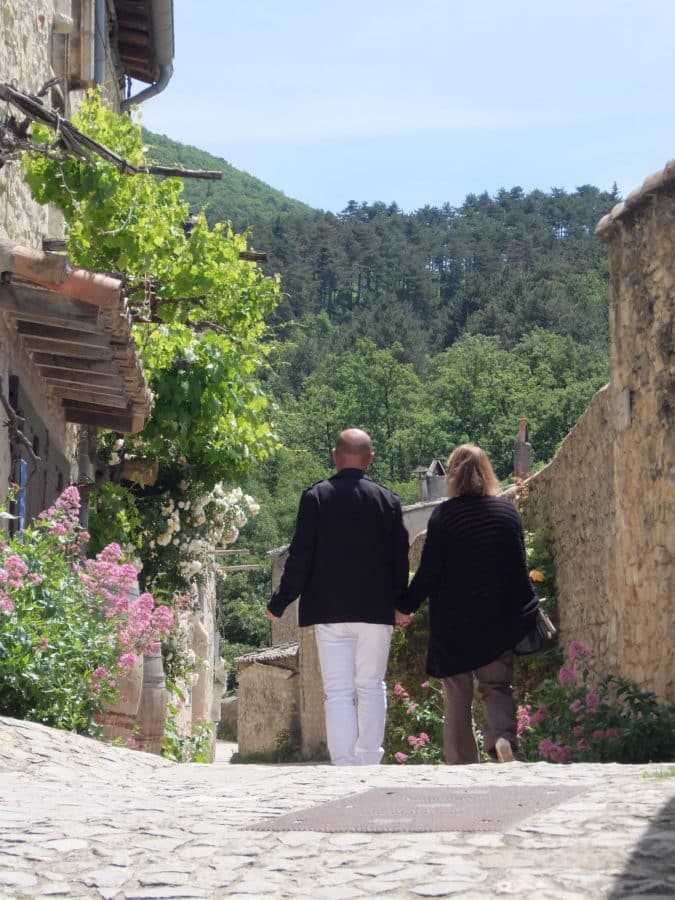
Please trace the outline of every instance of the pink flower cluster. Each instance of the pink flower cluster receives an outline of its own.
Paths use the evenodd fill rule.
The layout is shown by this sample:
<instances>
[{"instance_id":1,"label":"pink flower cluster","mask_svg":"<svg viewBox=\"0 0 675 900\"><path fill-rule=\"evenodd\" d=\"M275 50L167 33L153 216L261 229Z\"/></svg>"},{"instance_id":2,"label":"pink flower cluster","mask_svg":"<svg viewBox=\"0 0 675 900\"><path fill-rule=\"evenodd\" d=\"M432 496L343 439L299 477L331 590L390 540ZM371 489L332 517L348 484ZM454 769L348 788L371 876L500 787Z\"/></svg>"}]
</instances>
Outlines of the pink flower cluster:
<instances>
[{"instance_id":1,"label":"pink flower cluster","mask_svg":"<svg viewBox=\"0 0 675 900\"><path fill-rule=\"evenodd\" d=\"M567 745L559 745L547 738L539 742L538 749L542 757L550 759L554 762L564 764L570 764L572 755L572 748Z\"/></svg>"},{"instance_id":2,"label":"pink flower cluster","mask_svg":"<svg viewBox=\"0 0 675 900\"><path fill-rule=\"evenodd\" d=\"M135 597L136 573L134 566L121 562L122 552L118 544L113 543L104 548L94 559L86 560L80 573L81 580L87 589L93 601L100 601L105 617L115 620L119 645L127 655L130 651L154 653L159 651L160 639L168 635L173 621L173 611L167 606L156 606L151 594L146 592ZM129 663L120 663L124 668Z\"/></svg>"},{"instance_id":3,"label":"pink flower cluster","mask_svg":"<svg viewBox=\"0 0 675 900\"><path fill-rule=\"evenodd\" d=\"M548 711L546 707L541 707L533 713L531 705L517 707L517 734L519 735L528 728L535 726L545 719Z\"/></svg>"},{"instance_id":4,"label":"pink flower cluster","mask_svg":"<svg viewBox=\"0 0 675 900\"><path fill-rule=\"evenodd\" d=\"M50 507L42 512L40 518L47 519L66 519L71 526L77 519L79 515L81 505L79 492L76 486L72 485L64 490Z\"/></svg>"},{"instance_id":5,"label":"pink flower cluster","mask_svg":"<svg viewBox=\"0 0 675 900\"><path fill-rule=\"evenodd\" d=\"M395 696L400 697L405 704L405 709L407 714L410 715L419 708L419 704L411 700L409 693L404 688L400 683L395 683L393 690ZM429 687L429 682L423 682L421 686L427 688Z\"/></svg>"},{"instance_id":6,"label":"pink flower cluster","mask_svg":"<svg viewBox=\"0 0 675 900\"><path fill-rule=\"evenodd\" d=\"M591 660L595 658L595 652L578 641L573 641L568 645L567 654L570 662L575 669L586 660Z\"/></svg>"},{"instance_id":7,"label":"pink flower cluster","mask_svg":"<svg viewBox=\"0 0 675 900\"><path fill-rule=\"evenodd\" d=\"M429 742L429 736L425 732L421 732L418 736L414 735L409 735L407 739L409 745L414 749L419 749Z\"/></svg>"}]
</instances>

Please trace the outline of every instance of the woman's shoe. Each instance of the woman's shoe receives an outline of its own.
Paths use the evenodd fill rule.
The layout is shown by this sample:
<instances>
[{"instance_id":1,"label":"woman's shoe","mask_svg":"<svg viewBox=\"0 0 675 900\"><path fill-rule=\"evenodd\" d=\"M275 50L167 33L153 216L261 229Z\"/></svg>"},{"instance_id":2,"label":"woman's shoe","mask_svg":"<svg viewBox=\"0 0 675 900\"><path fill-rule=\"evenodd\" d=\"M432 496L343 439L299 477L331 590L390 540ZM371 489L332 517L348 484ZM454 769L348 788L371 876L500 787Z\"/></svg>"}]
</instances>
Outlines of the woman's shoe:
<instances>
[{"instance_id":1,"label":"woman's shoe","mask_svg":"<svg viewBox=\"0 0 675 900\"><path fill-rule=\"evenodd\" d=\"M513 750L509 741L503 737L497 739L495 746L495 750L499 763L513 762L514 758Z\"/></svg>"}]
</instances>

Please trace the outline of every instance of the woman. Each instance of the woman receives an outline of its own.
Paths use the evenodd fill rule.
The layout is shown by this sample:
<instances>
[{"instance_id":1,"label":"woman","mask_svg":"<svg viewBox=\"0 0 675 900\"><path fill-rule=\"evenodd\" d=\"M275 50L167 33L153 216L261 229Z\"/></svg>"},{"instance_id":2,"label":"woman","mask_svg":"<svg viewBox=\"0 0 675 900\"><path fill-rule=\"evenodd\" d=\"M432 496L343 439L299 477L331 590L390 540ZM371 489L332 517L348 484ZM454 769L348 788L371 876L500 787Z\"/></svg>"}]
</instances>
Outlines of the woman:
<instances>
[{"instance_id":1,"label":"woman","mask_svg":"<svg viewBox=\"0 0 675 900\"><path fill-rule=\"evenodd\" d=\"M424 600L430 597L427 673L442 680L444 695L444 759L447 764L467 764L481 761L472 726L471 707L475 675L485 714L485 750L503 762L512 761L517 748L515 704L512 691L513 647L532 625L532 613L526 614L524 608L534 595L526 564L523 529L519 515L510 500L497 496L501 488L484 450L466 443L456 448L448 459L446 480L448 497L430 516L421 562L397 612L397 625L405 626Z\"/></svg>"}]
</instances>

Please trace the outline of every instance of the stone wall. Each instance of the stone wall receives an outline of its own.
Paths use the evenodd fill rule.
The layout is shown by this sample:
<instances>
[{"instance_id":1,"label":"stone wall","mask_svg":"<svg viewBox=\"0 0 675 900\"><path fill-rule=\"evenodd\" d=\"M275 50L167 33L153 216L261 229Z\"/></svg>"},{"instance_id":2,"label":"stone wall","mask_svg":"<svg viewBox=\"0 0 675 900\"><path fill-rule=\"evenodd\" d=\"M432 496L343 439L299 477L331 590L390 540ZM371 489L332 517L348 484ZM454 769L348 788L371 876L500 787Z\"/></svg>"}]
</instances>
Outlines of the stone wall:
<instances>
[{"instance_id":1,"label":"stone wall","mask_svg":"<svg viewBox=\"0 0 675 900\"><path fill-rule=\"evenodd\" d=\"M617 399L613 459L616 504L613 589L616 595L618 660L620 670L660 695L675 700L675 597L672 568L675 545L675 443L673 435L673 409L675 382L675 347L672 339L675 286L675 167L671 166L648 181L599 231L608 244L611 280L610 309L612 384ZM650 189L656 180L657 190Z\"/></svg>"},{"instance_id":2,"label":"stone wall","mask_svg":"<svg viewBox=\"0 0 675 900\"><path fill-rule=\"evenodd\" d=\"M246 713L238 716L237 731L239 750L242 755L271 752L290 735L300 733L297 682L299 676L291 669L255 663L246 668L240 679L238 702L239 710L245 709Z\"/></svg>"},{"instance_id":3,"label":"stone wall","mask_svg":"<svg viewBox=\"0 0 675 900\"><path fill-rule=\"evenodd\" d=\"M3 0L0 27L0 81L10 83L22 90L36 93L54 74L52 63L52 28L55 12L55 0L38 0L28 3L23 0ZM69 463L70 469L66 474L66 483L72 480L76 470L76 448L77 428L66 425L56 399L45 392L44 386L18 343L15 322L0 314L0 374L4 396L8 397L9 375L16 375L35 412L49 432L50 442ZM28 247L41 248L42 238L50 233L49 228L58 221L58 216L34 202L23 180L20 161L9 161L0 170L0 237ZM8 483L12 475L9 441L3 438L0 442L0 503L5 503ZM44 474L39 470L31 477L41 479Z\"/></svg>"},{"instance_id":4,"label":"stone wall","mask_svg":"<svg viewBox=\"0 0 675 900\"><path fill-rule=\"evenodd\" d=\"M562 643L576 638L597 650L602 668L623 674L662 697L675 701L675 599L673 590L672 561L675 552L673 402L675 379L675 356L673 342L673 297L675 290L675 161L651 178L599 223L597 233L608 243L611 278L609 296L611 352L611 384L597 395L582 418L566 439L552 463L528 481L529 499L524 513L529 528L550 521L558 584Z\"/></svg>"},{"instance_id":5,"label":"stone wall","mask_svg":"<svg viewBox=\"0 0 675 900\"><path fill-rule=\"evenodd\" d=\"M616 646L616 626L611 573L613 551L614 511L612 460L607 443L610 436L609 401L610 388L606 387L595 395L586 411L563 442L553 461L527 482L528 493L523 512L526 527L531 530L550 524L559 601L560 642L563 647L575 638L594 648L613 670L617 667Z\"/></svg>"},{"instance_id":6,"label":"stone wall","mask_svg":"<svg viewBox=\"0 0 675 900\"><path fill-rule=\"evenodd\" d=\"M37 92L53 74L51 63L51 32L54 15L54 0L36 0L28 3L23 0L3 0L0 27L0 81L10 83L22 90ZM48 212L30 199L30 194L21 177L21 167L19 162L9 162L0 169L0 238L8 238L28 246L39 246L36 242L46 232Z\"/></svg>"},{"instance_id":7,"label":"stone wall","mask_svg":"<svg viewBox=\"0 0 675 900\"><path fill-rule=\"evenodd\" d=\"M69 115L76 109L85 88L93 83L94 2L88 0L3 0L0 15L0 82L6 82L25 92L36 94L54 76L61 78L61 85L50 90L45 99ZM52 450L66 461L65 484L76 480L78 471L77 450L78 427L65 423L58 401L45 388L17 340L16 323L0 313L0 376L6 398L10 374L16 375L36 417L47 431ZM8 161L0 170L0 238L31 248L42 249L43 237L63 237L63 222L59 211L35 203L23 179L21 161ZM120 79L113 51L106 47L105 91L110 102L117 108L120 101ZM7 485L13 476L9 443L3 438L0 442L0 505L6 501ZM51 484L54 467L41 465L31 478L49 481L49 503L57 491ZM69 93L64 88L66 76L79 88Z\"/></svg>"}]
</instances>

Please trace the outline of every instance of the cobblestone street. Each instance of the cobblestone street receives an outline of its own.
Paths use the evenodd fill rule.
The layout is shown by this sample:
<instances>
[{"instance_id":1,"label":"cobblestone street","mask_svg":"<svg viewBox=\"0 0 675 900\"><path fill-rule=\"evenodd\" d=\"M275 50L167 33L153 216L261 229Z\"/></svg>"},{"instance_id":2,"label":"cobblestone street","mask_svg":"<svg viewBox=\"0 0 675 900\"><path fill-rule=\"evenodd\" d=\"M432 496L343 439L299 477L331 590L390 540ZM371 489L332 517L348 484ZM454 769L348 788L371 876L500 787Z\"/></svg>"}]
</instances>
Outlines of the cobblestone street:
<instances>
[{"instance_id":1,"label":"cobblestone street","mask_svg":"<svg viewBox=\"0 0 675 900\"><path fill-rule=\"evenodd\" d=\"M499 896L562 900L602 897L675 897L675 779L670 766L512 764L508 765L348 768L307 765L286 766L230 765L228 747L221 745L214 765L176 765L155 757L0 717L0 897L182 898L215 897L247 898L266 897L338 900L362 897L412 898L453 896L478 900ZM580 786L576 796L527 817L503 831L447 831L432 833L336 833L246 830L252 823L377 787L499 787L506 786Z\"/></svg>"}]
</instances>

